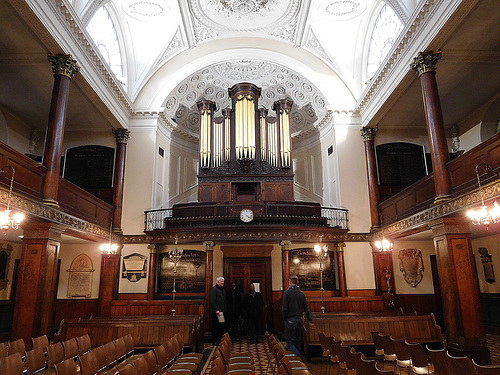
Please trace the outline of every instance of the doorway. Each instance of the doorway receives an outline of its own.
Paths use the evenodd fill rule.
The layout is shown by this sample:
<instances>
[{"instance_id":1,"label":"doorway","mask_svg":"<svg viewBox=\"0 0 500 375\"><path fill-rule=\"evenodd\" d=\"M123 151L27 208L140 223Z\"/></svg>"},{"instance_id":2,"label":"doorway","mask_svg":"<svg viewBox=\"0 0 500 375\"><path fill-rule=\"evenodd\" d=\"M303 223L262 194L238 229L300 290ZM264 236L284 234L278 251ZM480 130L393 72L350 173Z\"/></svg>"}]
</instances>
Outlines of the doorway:
<instances>
[{"instance_id":1,"label":"doorway","mask_svg":"<svg viewBox=\"0 0 500 375\"><path fill-rule=\"evenodd\" d=\"M224 275L226 288L229 288L232 282L236 283L238 290L242 292L244 297L250 290L250 283L258 283L259 291L262 295L265 304L261 320L261 328L265 331L273 331L273 320L271 274L271 261L270 257L248 257L242 258L238 257L232 258L224 258Z\"/></svg>"}]
</instances>

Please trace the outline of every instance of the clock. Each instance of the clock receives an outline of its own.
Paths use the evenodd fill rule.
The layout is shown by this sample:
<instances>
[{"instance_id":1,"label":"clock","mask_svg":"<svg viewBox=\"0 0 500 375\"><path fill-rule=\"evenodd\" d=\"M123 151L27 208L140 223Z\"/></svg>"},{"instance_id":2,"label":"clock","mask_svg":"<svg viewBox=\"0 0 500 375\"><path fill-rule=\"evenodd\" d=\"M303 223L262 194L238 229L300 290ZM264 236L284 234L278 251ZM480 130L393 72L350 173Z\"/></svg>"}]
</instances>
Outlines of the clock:
<instances>
[{"instance_id":1,"label":"clock","mask_svg":"<svg viewBox=\"0 0 500 375\"><path fill-rule=\"evenodd\" d=\"M254 216L254 214L252 210L250 209L245 209L247 208L240 210L240 220L243 222L250 222L253 220Z\"/></svg>"}]
</instances>

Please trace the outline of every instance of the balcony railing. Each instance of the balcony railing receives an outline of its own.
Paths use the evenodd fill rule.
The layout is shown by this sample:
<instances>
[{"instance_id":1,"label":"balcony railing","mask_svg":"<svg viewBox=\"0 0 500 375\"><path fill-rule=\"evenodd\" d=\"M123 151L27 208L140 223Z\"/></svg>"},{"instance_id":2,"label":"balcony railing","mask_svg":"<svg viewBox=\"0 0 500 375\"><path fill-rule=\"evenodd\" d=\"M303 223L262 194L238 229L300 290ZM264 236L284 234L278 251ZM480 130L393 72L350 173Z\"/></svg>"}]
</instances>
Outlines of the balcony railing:
<instances>
[{"instance_id":1,"label":"balcony railing","mask_svg":"<svg viewBox=\"0 0 500 375\"><path fill-rule=\"evenodd\" d=\"M145 232L177 228L209 227L242 225L238 215L240 205L226 204L202 204L196 205L190 204L183 207L178 207L145 211ZM349 230L348 210L328 207L309 206L300 201L295 208L293 202L284 203L255 204L254 210L256 213L251 225L264 226L294 226L329 227L345 230ZM313 211L318 211L315 215Z\"/></svg>"}]
</instances>

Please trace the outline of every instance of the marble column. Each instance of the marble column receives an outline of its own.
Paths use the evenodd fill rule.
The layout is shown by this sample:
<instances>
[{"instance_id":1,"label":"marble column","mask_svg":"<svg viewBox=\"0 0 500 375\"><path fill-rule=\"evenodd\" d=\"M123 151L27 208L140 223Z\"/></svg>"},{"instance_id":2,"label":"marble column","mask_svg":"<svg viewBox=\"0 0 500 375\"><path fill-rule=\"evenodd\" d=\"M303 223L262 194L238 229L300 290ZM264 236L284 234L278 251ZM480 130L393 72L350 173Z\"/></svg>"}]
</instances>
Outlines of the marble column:
<instances>
[{"instance_id":1,"label":"marble column","mask_svg":"<svg viewBox=\"0 0 500 375\"><path fill-rule=\"evenodd\" d=\"M475 359L479 363L490 363L490 354L487 348L481 312L479 289L476 269L472 247L470 230L468 220L464 218L443 218L430 224L432 231L437 263L440 287L442 292L443 310L447 341L447 348L453 356L468 356Z\"/></svg>"},{"instance_id":2,"label":"marble column","mask_svg":"<svg viewBox=\"0 0 500 375\"><path fill-rule=\"evenodd\" d=\"M51 64L54 75L54 84L52 94L49 117L43 159L43 164L47 170L43 180L42 195L42 199L45 204L58 207L58 203L57 199L62 150L63 139L70 84L72 77L79 72L80 68L76 61L69 55L59 54L55 55L49 54L48 59Z\"/></svg>"},{"instance_id":3,"label":"marble column","mask_svg":"<svg viewBox=\"0 0 500 375\"><path fill-rule=\"evenodd\" d=\"M418 75L420 79L428 133L430 144L435 188L436 190L435 205L448 200L451 198L451 183L449 175L445 165L449 159L449 155L439 94L436 79L436 66L442 55L441 52L426 51L428 52L421 52L414 59L410 66Z\"/></svg>"},{"instance_id":4,"label":"marble column","mask_svg":"<svg viewBox=\"0 0 500 375\"><path fill-rule=\"evenodd\" d=\"M370 217L371 219L372 229L380 227L380 219L377 205L379 204L380 198L378 181L374 141L378 128L365 127L360 130L364 141L368 183L369 193Z\"/></svg>"},{"instance_id":5,"label":"marble column","mask_svg":"<svg viewBox=\"0 0 500 375\"><path fill-rule=\"evenodd\" d=\"M339 278L339 286L340 292L342 297L346 297L348 296L347 289L346 278L344 258L344 250L345 246L346 246L344 242L338 242L336 247L337 255L338 268Z\"/></svg>"},{"instance_id":6,"label":"marble column","mask_svg":"<svg viewBox=\"0 0 500 375\"><path fill-rule=\"evenodd\" d=\"M282 251L282 273L283 291L287 289L289 285L290 273L290 256L289 256L291 241L287 240L283 240L278 244L280 244Z\"/></svg>"},{"instance_id":7,"label":"marble column","mask_svg":"<svg viewBox=\"0 0 500 375\"><path fill-rule=\"evenodd\" d=\"M18 276L12 334L11 339L23 338L26 343L30 343L32 337L43 335L50 336L52 332L57 298L58 257L63 229L51 223L32 221L28 221L22 224L24 235Z\"/></svg>"},{"instance_id":8,"label":"marble column","mask_svg":"<svg viewBox=\"0 0 500 375\"><path fill-rule=\"evenodd\" d=\"M150 255L149 260L149 275L148 279L147 300L155 300L155 282L156 278L157 260L157 246L151 243L148 247Z\"/></svg>"},{"instance_id":9,"label":"marble column","mask_svg":"<svg viewBox=\"0 0 500 375\"><path fill-rule=\"evenodd\" d=\"M122 213L123 195L124 183L125 167L126 149L127 141L130 137L130 131L123 129L113 129L113 133L116 141L116 153L114 173L113 203L114 207L113 220L113 231L120 233L122 232L121 227Z\"/></svg>"}]
</instances>

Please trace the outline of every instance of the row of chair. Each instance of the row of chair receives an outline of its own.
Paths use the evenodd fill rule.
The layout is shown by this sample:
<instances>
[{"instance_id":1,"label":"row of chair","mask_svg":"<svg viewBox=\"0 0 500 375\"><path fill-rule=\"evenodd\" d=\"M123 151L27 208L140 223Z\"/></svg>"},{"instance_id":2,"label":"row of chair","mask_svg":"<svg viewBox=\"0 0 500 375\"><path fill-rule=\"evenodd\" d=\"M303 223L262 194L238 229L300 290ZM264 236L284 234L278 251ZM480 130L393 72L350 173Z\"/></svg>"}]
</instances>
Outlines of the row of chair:
<instances>
[{"instance_id":1,"label":"row of chair","mask_svg":"<svg viewBox=\"0 0 500 375\"><path fill-rule=\"evenodd\" d=\"M306 364L302 360L301 358L291 352L286 350L278 339L273 334L265 333L268 350L268 369L272 366L272 372L281 375L311 375L312 373Z\"/></svg>"},{"instance_id":2,"label":"row of chair","mask_svg":"<svg viewBox=\"0 0 500 375\"><path fill-rule=\"evenodd\" d=\"M250 352L237 352L233 350L231 339L227 331L223 336L221 342L216 349L212 358L211 359L211 366L209 374L214 375L223 375L227 374L232 375L252 375L255 371L253 356Z\"/></svg>"},{"instance_id":3,"label":"row of chair","mask_svg":"<svg viewBox=\"0 0 500 375\"><path fill-rule=\"evenodd\" d=\"M427 347L432 362L434 366L435 373L439 375L441 374L460 375L496 375L500 374L500 366L486 366L478 365L472 358L472 360L468 357L455 357L450 355L449 352L443 349L439 350L434 350Z\"/></svg>"}]
</instances>

